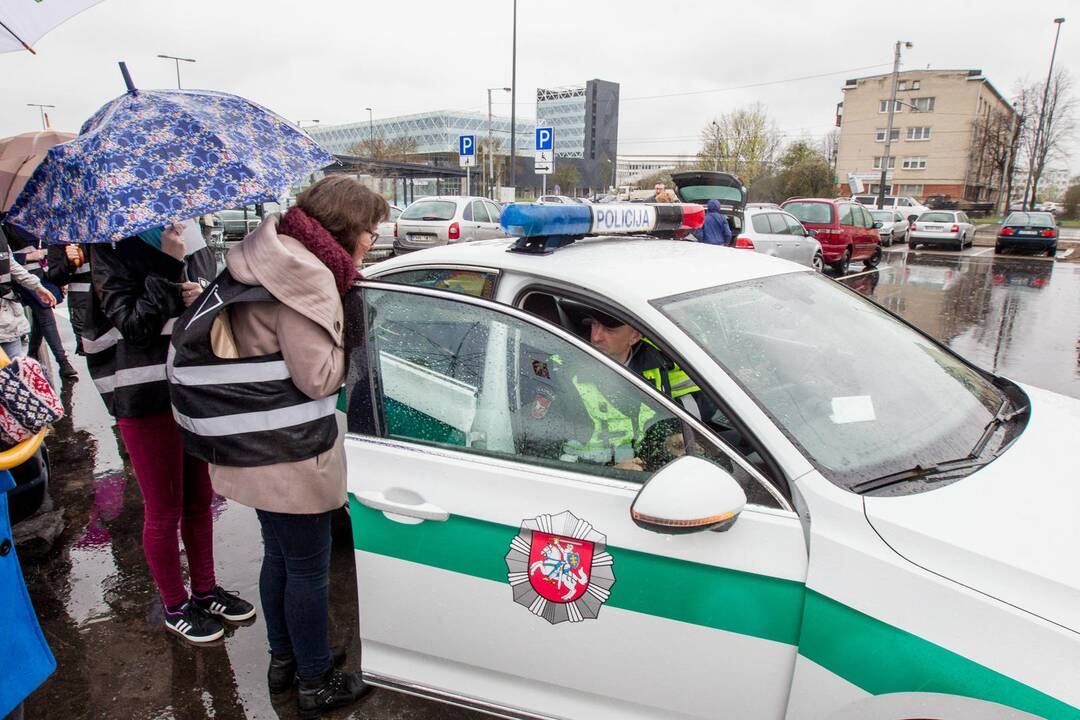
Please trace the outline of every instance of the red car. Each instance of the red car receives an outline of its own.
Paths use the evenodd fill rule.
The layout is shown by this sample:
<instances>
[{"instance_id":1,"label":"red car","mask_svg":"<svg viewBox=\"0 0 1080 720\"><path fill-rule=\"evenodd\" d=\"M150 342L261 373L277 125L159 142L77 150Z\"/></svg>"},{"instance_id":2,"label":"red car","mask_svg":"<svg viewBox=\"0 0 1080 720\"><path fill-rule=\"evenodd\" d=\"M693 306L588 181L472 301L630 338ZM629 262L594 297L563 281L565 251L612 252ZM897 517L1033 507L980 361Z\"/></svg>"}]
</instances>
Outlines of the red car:
<instances>
[{"instance_id":1,"label":"red car","mask_svg":"<svg viewBox=\"0 0 1080 720\"><path fill-rule=\"evenodd\" d=\"M854 201L817 198L793 198L784 202L780 207L794 216L811 232L820 243L825 262L838 274L842 275L846 273L851 262L861 260L866 268L876 268L882 257L882 249L878 229L882 225L876 222L865 207Z\"/></svg>"}]
</instances>

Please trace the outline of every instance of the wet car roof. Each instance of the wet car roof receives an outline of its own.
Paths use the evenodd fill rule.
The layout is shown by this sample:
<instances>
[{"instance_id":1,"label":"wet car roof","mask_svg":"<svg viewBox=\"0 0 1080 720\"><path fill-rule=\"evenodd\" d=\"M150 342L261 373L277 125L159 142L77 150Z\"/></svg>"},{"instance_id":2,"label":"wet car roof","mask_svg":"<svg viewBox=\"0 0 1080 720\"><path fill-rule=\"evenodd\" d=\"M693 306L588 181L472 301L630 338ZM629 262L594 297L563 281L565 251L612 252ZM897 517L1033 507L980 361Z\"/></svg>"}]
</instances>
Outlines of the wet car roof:
<instances>
[{"instance_id":1,"label":"wet car roof","mask_svg":"<svg viewBox=\"0 0 1080 720\"><path fill-rule=\"evenodd\" d=\"M397 269L436 264L478 266L550 278L597 290L611 296L619 296L632 287L637 296L652 299L762 277L807 270L804 266L751 251L708 245L685 241L627 237L584 238L545 256L506 252L515 239L479 241L427 249L387 260L368 270L365 275L372 279Z\"/></svg>"}]
</instances>

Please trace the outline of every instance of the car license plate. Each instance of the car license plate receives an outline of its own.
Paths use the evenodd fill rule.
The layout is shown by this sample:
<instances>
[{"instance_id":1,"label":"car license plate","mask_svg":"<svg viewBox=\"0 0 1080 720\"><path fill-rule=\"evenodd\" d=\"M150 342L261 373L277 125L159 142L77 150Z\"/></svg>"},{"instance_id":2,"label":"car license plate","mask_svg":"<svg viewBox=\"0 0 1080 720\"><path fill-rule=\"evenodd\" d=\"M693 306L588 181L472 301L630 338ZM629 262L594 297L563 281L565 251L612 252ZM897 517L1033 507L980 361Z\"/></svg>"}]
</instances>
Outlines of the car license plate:
<instances>
[{"instance_id":1,"label":"car license plate","mask_svg":"<svg viewBox=\"0 0 1080 720\"><path fill-rule=\"evenodd\" d=\"M939 225L926 225L926 230L931 231L938 232L943 230L943 226Z\"/></svg>"},{"instance_id":2,"label":"car license plate","mask_svg":"<svg viewBox=\"0 0 1080 720\"><path fill-rule=\"evenodd\" d=\"M411 242L418 244L431 244L435 243L437 236L433 234L409 233L408 237Z\"/></svg>"},{"instance_id":3,"label":"car license plate","mask_svg":"<svg viewBox=\"0 0 1080 720\"><path fill-rule=\"evenodd\" d=\"M1032 230L1020 230L1017 234L1022 235L1033 236L1038 234L1038 231Z\"/></svg>"}]
</instances>

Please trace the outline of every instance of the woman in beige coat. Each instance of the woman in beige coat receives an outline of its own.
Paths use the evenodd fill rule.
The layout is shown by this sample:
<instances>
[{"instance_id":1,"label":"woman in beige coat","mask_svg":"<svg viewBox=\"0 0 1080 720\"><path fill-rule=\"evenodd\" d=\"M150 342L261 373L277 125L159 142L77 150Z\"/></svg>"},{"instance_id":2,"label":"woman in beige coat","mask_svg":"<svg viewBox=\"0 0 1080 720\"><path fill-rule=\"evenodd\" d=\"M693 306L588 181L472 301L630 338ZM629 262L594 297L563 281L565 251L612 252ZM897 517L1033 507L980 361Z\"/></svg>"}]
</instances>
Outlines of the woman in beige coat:
<instances>
[{"instance_id":1,"label":"woman in beige coat","mask_svg":"<svg viewBox=\"0 0 1080 720\"><path fill-rule=\"evenodd\" d=\"M227 255L228 272L240 283L265 287L278 302L249 302L231 306L227 315L232 337L215 336L215 351L250 357L280 352L298 390L315 400L338 394L345 376L343 296L359 276L357 266L377 236L376 227L390 214L387 202L349 176L329 176L298 195L297 204L283 215L270 216ZM256 467L210 466L213 487L218 493L256 509L264 539L264 556L260 579L260 592L271 655L268 679L272 693L288 690L299 677L298 703L302 717L315 717L323 711L355 701L368 689L357 674L335 670L328 639L328 582L331 539L330 514L346 502L345 459L340 435L330 450L308 459Z\"/></svg>"}]
</instances>

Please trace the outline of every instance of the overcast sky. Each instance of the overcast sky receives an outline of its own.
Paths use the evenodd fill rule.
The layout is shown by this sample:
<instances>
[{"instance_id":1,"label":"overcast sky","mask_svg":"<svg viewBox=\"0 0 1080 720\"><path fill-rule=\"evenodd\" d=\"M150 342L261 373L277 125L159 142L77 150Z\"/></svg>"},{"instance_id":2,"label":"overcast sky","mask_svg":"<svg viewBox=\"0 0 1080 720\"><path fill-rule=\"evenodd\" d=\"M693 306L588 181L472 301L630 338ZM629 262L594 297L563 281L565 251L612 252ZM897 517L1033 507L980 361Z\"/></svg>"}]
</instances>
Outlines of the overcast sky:
<instances>
[{"instance_id":1,"label":"overcast sky","mask_svg":"<svg viewBox=\"0 0 1080 720\"><path fill-rule=\"evenodd\" d=\"M831 128L844 79L888 71L895 39L911 40L915 46L904 55L904 68L979 68L1006 97L1020 80L1037 81L1046 76L1054 30L1053 18L1074 11L1063 27L1056 62L1080 77L1080 7L1074 0L1006 0L867 3L760 0L646 1L518 0L518 113L535 117L535 88L574 84L594 77L621 83L619 154L694 153L701 126L728 109L760 101L789 140L806 134L816 139ZM105 0L42 38L35 56L25 52L0 54L0 84L5 100L0 118L0 137L41 127L37 110L25 103L50 103L53 127L73 131L99 107L124 89L115 61L125 59L138 87L175 87L174 64L156 57L159 53L197 58L181 67L183 86L231 91L266 105L291 120L320 120L322 125L367 119L366 106L378 117L443 109L486 110L486 87L510 86L512 0L482 0L381 2L246 0ZM510 115L509 96L497 98L496 112ZM1080 140L1068 166L1080 173Z\"/></svg>"}]
</instances>

